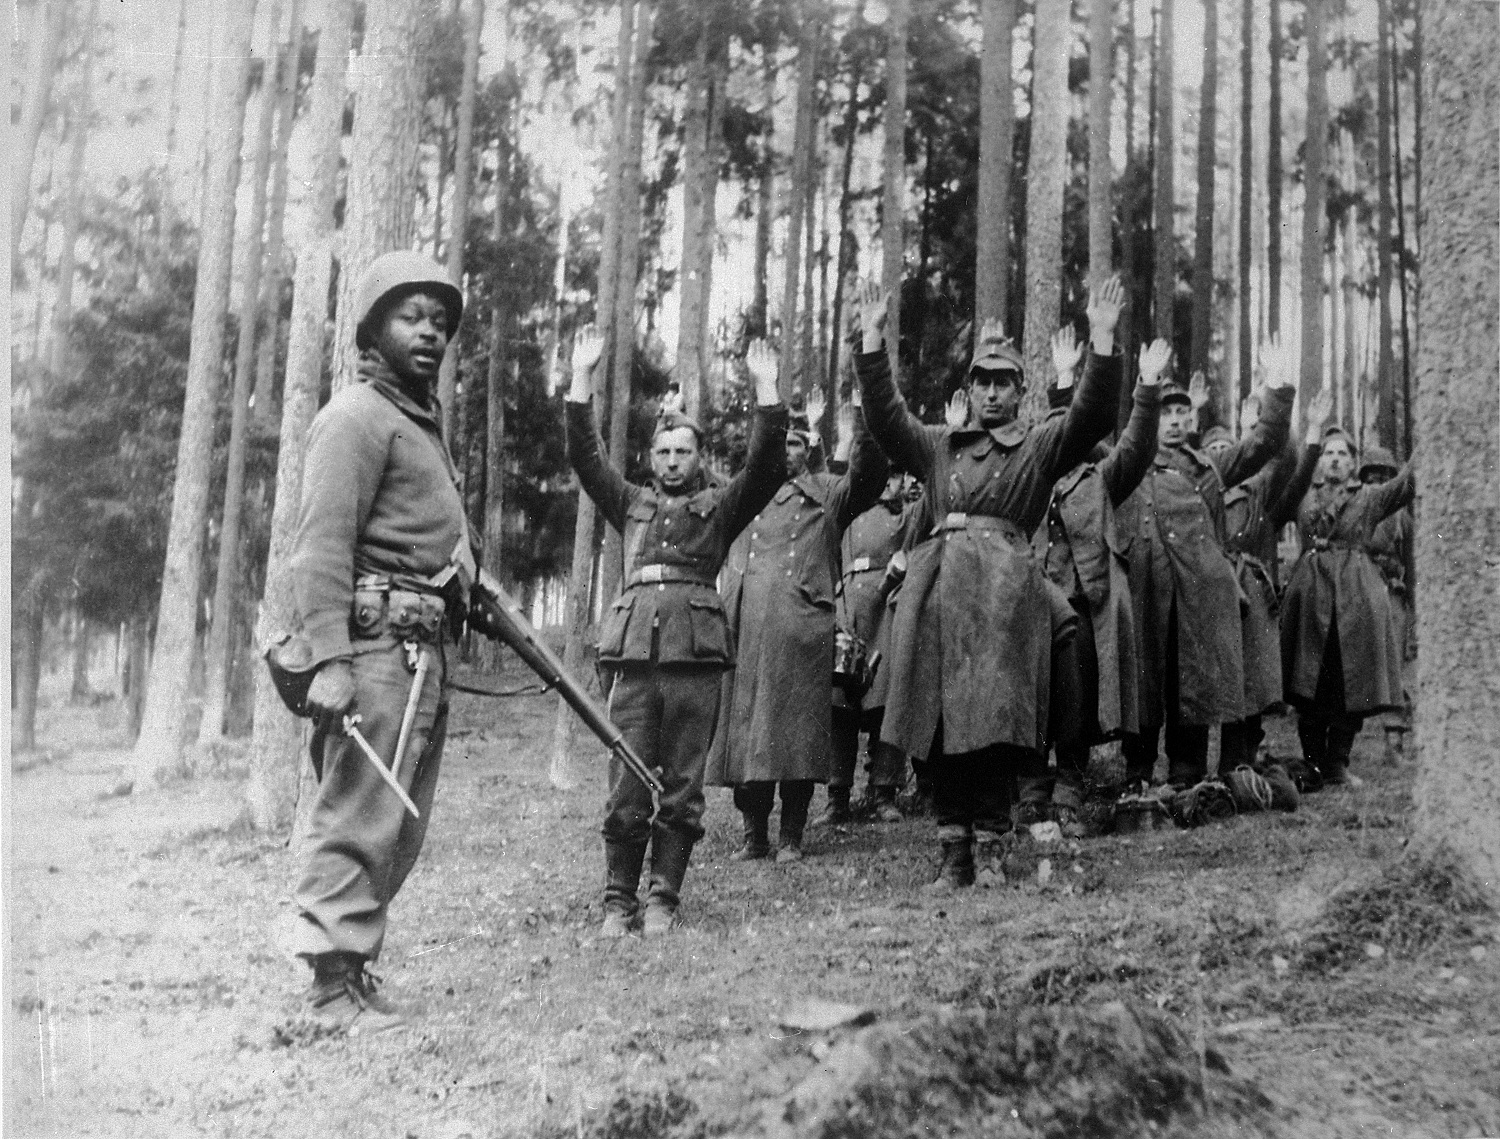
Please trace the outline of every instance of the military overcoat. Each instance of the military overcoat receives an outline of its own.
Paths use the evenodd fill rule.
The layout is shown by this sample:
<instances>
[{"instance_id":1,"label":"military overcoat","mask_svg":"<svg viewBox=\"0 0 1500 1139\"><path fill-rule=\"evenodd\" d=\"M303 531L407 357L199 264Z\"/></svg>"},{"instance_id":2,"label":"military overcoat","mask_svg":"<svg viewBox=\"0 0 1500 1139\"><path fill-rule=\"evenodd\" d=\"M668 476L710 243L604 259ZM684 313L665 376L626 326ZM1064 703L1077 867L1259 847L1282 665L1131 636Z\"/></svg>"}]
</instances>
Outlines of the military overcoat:
<instances>
[{"instance_id":1,"label":"military overcoat","mask_svg":"<svg viewBox=\"0 0 1500 1139\"><path fill-rule=\"evenodd\" d=\"M1091 621L1099 682L1095 724L1104 735L1138 730L1137 649L1127 562L1116 524L1115 510L1141 482L1155 452L1160 394L1159 385L1137 385L1130 420L1116 445L1097 459L1080 465L1059 480L1053 491L1045 525L1038 529L1034 541L1047 575Z\"/></svg>"},{"instance_id":2,"label":"military overcoat","mask_svg":"<svg viewBox=\"0 0 1500 1139\"><path fill-rule=\"evenodd\" d=\"M859 427L847 474L806 473L783 483L731 547L720 577L720 594L737 646L736 664L723 678L720 713L706 773L706 783L729 786L765 780L828 780L830 767L832 674L834 662L835 592L839 574L841 538L851 522L877 500L889 467L885 456Z\"/></svg>"},{"instance_id":3,"label":"military overcoat","mask_svg":"<svg viewBox=\"0 0 1500 1139\"><path fill-rule=\"evenodd\" d=\"M1071 409L1032 427L1018 421L994 430L925 426L908 411L892 380L885 352L858 355L856 363L868 428L895 463L926 481L923 515L930 526L909 552L908 570L894 613L889 661L890 681L882 739L910 755L927 756L941 719L945 754L958 754L1000 744L1038 749L1046 738L1054 612L1049 587L1029 540L1044 515L1054 481L1083 460L1112 427L1121 373L1119 357L1090 356Z\"/></svg>"},{"instance_id":4,"label":"military overcoat","mask_svg":"<svg viewBox=\"0 0 1500 1139\"><path fill-rule=\"evenodd\" d=\"M1137 678L1141 725L1163 723L1170 627L1175 613L1180 717L1185 725L1206 725L1239 720L1245 698L1240 616L1241 596L1235 569L1225 550L1224 492L1258 472L1284 445L1292 401L1290 388L1268 390L1265 411L1252 434L1224 455L1222 472L1205 453L1189 446L1159 447L1145 478L1119 509L1116 525L1130 564L1129 576L1140 648Z\"/></svg>"},{"instance_id":5,"label":"military overcoat","mask_svg":"<svg viewBox=\"0 0 1500 1139\"><path fill-rule=\"evenodd\" d=\"M1259 715L1282 700L1282 671L1278 621L1280 608L1275 581L1277 532L1293 518L1313 476L1321 449L1315 445L1304 448L1300 455L1285 447L1277 459L1248 479L1225 492L1226 550L1234 563L1244 602L1241 620L1241 642L1244 677L1244 698L1241 718Z\"/></svg>"},{"instance_id":6,"label":"military overcoat","mask_svg":"<svg viewBox=\"0 0 1500 1139\"><path fill-rule=\"evenodd\" d=\"M884 708L888 689L891 600L883 587L890 559L904 547L918 504L899 502L889 505L882 502L856 518L845 534L842 546L842 575L837 603L839 626L849 630L862 639L874 670L869 689L860 697L857 707L866 712ZM836 707L840 697L835 693Z\"/></svg>"},{"instance_id":7,"label":"military overcoat","mask_svg":"<svg viewBox=\"0 0 1500 1139\"><path fill-rule=\"evenodd\" d=\"M1391 611L1392 601L1386 582L1367 549L1378 523L1413 501L1414 475L1409 461L1395 478L1383 484L1366 486L1344 484L1336 488L1315 487L1302 503L1298 520L1303 552L1291 576L1283 601L1281 638L1286 698L1310 701L1316 692L1330 629L1336 626L1342 662L1344 710L1361 715L1400 706L1403 700L1401 676L1402 650Z\"/></svg>"}]
</instances>

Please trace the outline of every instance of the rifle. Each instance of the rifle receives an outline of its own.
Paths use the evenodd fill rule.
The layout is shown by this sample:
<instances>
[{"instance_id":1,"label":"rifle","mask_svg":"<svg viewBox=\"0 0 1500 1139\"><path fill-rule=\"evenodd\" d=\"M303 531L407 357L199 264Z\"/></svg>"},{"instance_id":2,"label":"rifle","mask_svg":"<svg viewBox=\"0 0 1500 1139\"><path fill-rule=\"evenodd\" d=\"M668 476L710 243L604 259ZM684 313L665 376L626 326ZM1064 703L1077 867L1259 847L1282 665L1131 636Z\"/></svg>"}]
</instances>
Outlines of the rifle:
<instances>
[{"instance_id":1,"label":"rifle","mask_svg":"<svg viewBox=\"0 0 1500 1139\"><path fill-rule=\"evenodd\" d=\"M558 657L540 638L522 613L517 603L487 571L480 570L470 592L471 611L478 609L482 619L476 626L481 632L508 645L543 681L545 688L554 688L615 757L650 790L653 804L653 819L659 808L663 787L656 773L648 768L609 718L607 713L565 669Z\"/></svg>"}]
</instances>

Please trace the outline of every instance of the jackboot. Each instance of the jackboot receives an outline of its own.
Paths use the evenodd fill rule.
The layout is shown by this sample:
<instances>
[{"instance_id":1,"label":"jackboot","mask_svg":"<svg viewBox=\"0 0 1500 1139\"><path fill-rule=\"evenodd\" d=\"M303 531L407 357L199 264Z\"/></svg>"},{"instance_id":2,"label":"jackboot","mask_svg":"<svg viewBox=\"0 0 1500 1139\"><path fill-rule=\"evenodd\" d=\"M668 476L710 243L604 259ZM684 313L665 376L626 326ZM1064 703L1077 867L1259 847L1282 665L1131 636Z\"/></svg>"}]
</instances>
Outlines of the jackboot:
<instances>
[{"instance_id":1,"label":"jackboot","mask_svg":"<svg viewBox=\"0 0 1500 1139\"><path fill-rule=\"evenodd\" d=\"M942 860L936 880L928 886L928 892L939 895L951 893L956 889L973 885L975 878L973 833L956 828L960 833L942 834L951 828L945 827L940 829Z\"/></svg>"},{"instance_id":2,"label":"jackboot","mask_svg":"<svg viewBox=\"0 0 1500 1139\"><path fill-rule=\"evenodd\" d=\"M639 907L637 894L647 843L636 843L607 841L605 845L606 863L606 885L604 893L605 918L600 933L607 937L620 937L627 934L636 917Z\"/></svg>"},{"instance_id":3,"label":"jackboot","mask_svg":"<svg viewBox=\"0 0 1500 1139\"><path fill-rule=\"evenodd\" d=\"M742 812L744 844L730 856L732 861L764 860L770 856L768 828L769 822L769 813L765 814Z\"/></svg>"},{"instance_id":4,"label":"jackboot","mask_svg":"<svg viewBox=\"0 0 1500 1139\"><path fill-rule=\"evenodd\" d=\"M1005 843L1004 836L987 832L976 833L974 848L974 881L980 887L991 888L1005 884L1006 880L1002 865Z\"/></svg>"},{"instance_id":5,"label":"jackboot","mask_svg":"<svg viewBox=\"0 0 1500 1139\"><path fill-rule=\"evenodd\" d=\"M800 861L804 855L801 848L813 791L813 784L809 781L786 781L781 784L781 804L777 863L786 863Z\"/></svg>"},{"instance_id":6,"label":"jackboot","mask_svg":"<svg viewBox=\"0 0 1500 1139\"><path fill-rule=\"evenodd\" d=\"M695 841L678 831L659 826L653 829L650 883L643 922L643 933L647 936L663 934L669 931L674 923L682 885Z\"/></svg>"},{"instance_id":7,"label":"jackboot","mask_svg":"<svg viewBox=\"0 0 1500 1139\"><path fill-rule=\"evenodd\" d=\"M1347 771L1354 742L1362 726L1362 721L1358 718L1345 715L1335 719L1328 727L1328 748L1326 764L1324 768L1325 784L1329 786L1338 786L1350 781Z\"/></svg>"},{"instance_id":8,"label":"jackboot","mask_svg":"<svg viewBox=\"0 0 1500 1139\"><path fill-rule=\"evenodd\" d=\"M1323 785L1328 758L1329 725L1324 721L1314 719L1304 714L1298 714L1297 731L1303 755L1300 764L1294 766L1290 773L1300 792L1304 794L1320 790Z\"/></svg>"},{"instance_id":9,"label":"jackboot","mask_svg":"<svg viewBox=\"0 0 1500 1139\"><path fill-rule=\"evenodd\" d=\"M851 802L851 787L836 787L829 785L827 792L827 802L825 808L814 821L814 826L829 826L847 823L852 819Z\"/></svg>"}]
</instances>

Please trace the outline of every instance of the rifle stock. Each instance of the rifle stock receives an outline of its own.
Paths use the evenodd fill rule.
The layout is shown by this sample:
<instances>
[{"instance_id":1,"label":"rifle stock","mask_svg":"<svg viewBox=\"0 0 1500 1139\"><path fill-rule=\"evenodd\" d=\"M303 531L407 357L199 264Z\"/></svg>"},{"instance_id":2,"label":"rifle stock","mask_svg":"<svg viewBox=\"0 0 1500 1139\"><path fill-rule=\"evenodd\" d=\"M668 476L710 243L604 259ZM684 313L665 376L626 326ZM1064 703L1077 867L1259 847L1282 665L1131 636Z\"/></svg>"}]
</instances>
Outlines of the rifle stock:
<instances>
[{"instance_id":1,"label":"rifle stock","mask_svg":"<svg viewBox=\"0 0 1500 1139\"><path fill-rule=\"evenodd\" d=\"M528 667L536 673L547 687L554 687L584 723L623 764L651 791L655 806L664 788L655 772L648 768L609 718L606 710L565 670L562 662L537 634L522 613L517 603L487 571L481 570L471 592L471 604L482 608L497 639L511 647Z\"/></svg>"}]
</instances>

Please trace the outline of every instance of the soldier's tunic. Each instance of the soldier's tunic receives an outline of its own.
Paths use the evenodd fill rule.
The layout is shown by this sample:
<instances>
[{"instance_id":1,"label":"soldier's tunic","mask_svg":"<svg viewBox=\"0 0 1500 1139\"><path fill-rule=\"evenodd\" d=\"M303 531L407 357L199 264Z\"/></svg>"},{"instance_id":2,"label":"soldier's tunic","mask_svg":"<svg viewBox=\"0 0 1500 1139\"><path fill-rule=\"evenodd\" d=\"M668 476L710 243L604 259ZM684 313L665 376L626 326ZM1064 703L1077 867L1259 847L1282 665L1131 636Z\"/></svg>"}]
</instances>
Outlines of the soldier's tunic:
<instances>
[{"instance_id":1,"label":"soldier's tunic","mask_svg":"<svg viewBox=\"0 0 1500 1139\"><path fill-rule=\"evenodd\" d=\"M1225 553L1224 492L1258 472L1285 444L1293 394L1290 389L1271 389L1266 394L1264 411L1253 433L1229 449L1220 471L1206 454L1188 446L1159 448L1147 475L1118 511L1116 524L1130 563L1129 575L1140 645L1138 679L1140 731L1126 739L1127 778L1149 780L1160 730L1165 723L1172 782L1197 782L1205 771L1208 725L1240 719L1244 682L1240 619L1240 592L1233 563Z\"/></svg>"},{"instance_id":2,"label":"soldier's tunic","mask_svg":"<svg viewBox=\"0 0 1500 1139\"><path fill-rule=\"evenodd\" d=\"M883 737L907 754L927 757L942 724L942 754L972 753L997 745L1034 749L1042 745L1047 730L1053 625L1048 586L1028 541L1043 516L1054 480L1083 460L1111 428L1120 374L1119 358L1090 356L1076 397L1068 413L1031 427L1017 421L993 430L925 426L908 412L892 380L885 352L858 355L856 363L869 430L896 464L926 480L925 510L933 528L910 552L907 573L892 625L889 692Z\"/></svg>"},{"instance_id":3,"label":"soldier's tunic","mask_svg":"<svg viewBox=\"0 0 1500 1139\"><path fill-rule=\"evenodd\" d=\"M419 642L433 664L419 699L399 780L422 814L413 820L338 723L318 722L312 736L312 761L319 778L318 796L308 822L306 865L295 894L299 910L292 951L308 957L335 951L376 959L382 947L389 905L416 861L430 817L447 724L444 600L425 583L446 569L456 552L467 556L467 535L456 471L439 432L437 406L429 391L410 391L375 352L365 352L358 364L357 381L340 389L314 419L308 438L299 522L288 564L297 622L317 662L339 659L351 662L360 730L389 767L412 682L403 642Z\"/></svg>"},{"instance_id":4,"label":"soldier's tunic","mask_svg":"<svg viewBox=\"0 0 1500 1139\"><path fill-rule=\"evenodd\" d=\"M600 665L616 672L609 703L613 720L649 767L661 767L664 787L658 824L692 843L702 836L704 766L718 716L719 675L735 663L734 643L714 580L735 537L770 500L783 476L786 408L757 408L745 467L722 488L703 483L691 493L670 495L657 485L635 486L604 462L590 404L566 404L569 455L581 483L607 521L624 535L626 586L605 616L598 648ZM644 842L649 834L650 797L638 780L612 760L609 802L603 832L607 841Z\"/></svg>"},{"instance_id":5,"label":"soldier's tunic","mask_svg":"<svg viewBox=\"0 0 1500 1139\"><path fill-rule=\"evenodd\" d=\"M888 462L860 425L847 474L805 473L783 484L732 545L721 575L720 591L737 646L736 666L724 675L720 720L709 759L708 783L729 786L768 781L828 781L832 677L834 659L835 599L841 537L853 519L876 501L887 476Z\"/></svg>"},{"instance_id":6,"label":"soldier's tunic","mask_svg":"<svg viewBox=\"0 0 1500 1139\"><path fill-rule=\"evenodd\" d=\"M1298 520L1303 552L1291 576L1283 601L1281 635L1285 697L1302 708L1361 715L1400 706L1402 650L1391 614L1392 601L1386 583L1367 548L1379 523L1413 501L1415 479L1409 462L1394 479L1379 485L1344 484L1336 488L1317 487L1302 503ZM1337 668L1329 669L1330 645L1337 643Z\"/></svg>"}]
</instances>

